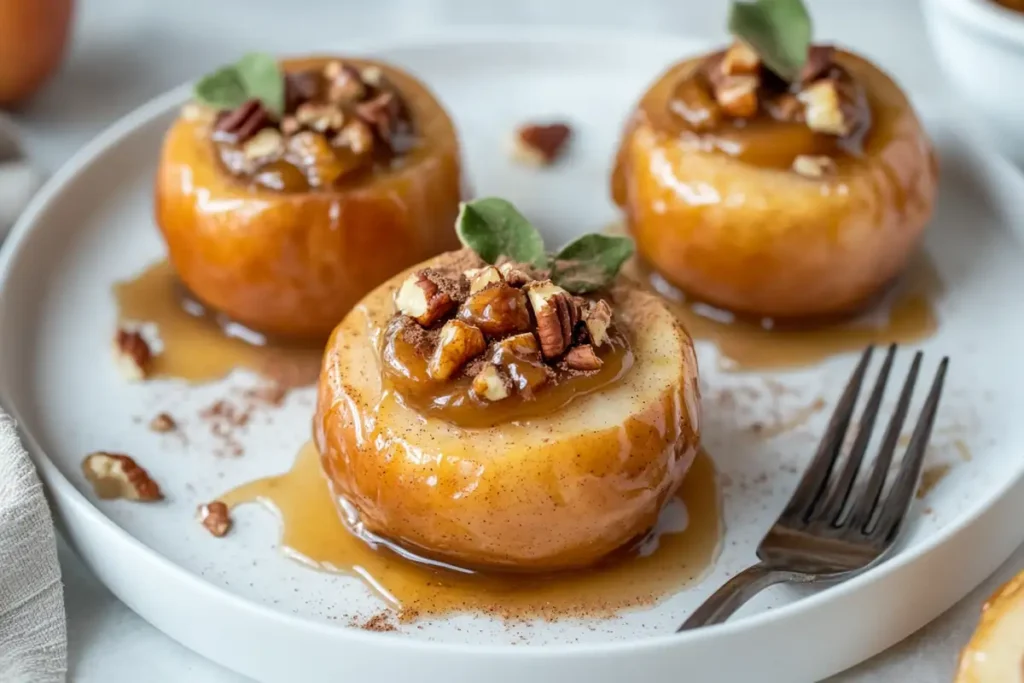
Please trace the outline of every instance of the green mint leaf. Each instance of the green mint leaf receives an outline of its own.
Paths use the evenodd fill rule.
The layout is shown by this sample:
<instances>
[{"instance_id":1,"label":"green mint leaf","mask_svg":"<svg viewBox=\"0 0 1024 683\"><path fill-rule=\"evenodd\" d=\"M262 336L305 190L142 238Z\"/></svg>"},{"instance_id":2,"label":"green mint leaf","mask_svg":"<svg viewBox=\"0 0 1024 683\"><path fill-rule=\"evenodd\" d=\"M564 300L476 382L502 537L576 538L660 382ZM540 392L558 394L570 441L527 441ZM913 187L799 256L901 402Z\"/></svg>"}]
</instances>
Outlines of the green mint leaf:
<instances>
[{"instance_id":1,"label":"green mint leaf","mask_svg":"<svg viewBox=\"0 0 1024 683\"><path fill-rule=\"evenodd\" d=\"M752 47L769 69L788 82L795 81L807 60L811 42L812 30L811 19L802 0L756 0L750 3L733 1L729 17L729 32Z\"/></svg>"},{"instance_id":2,"label":"green mint leaf","mask_svg":"<svg viewBox=\"0 0 1024 683\"><path fill-rule=\"evenodd\" d=\"M601 288L609 284L615 277L626 260L632 256L634 249L633 241L626 237L611 236L600 234L587 234L564 246L554 257L551 276L554 282L568 291L577 294L587 293Z\"/></svg>"},{"instance_id":3,"label":"green mint leaf","mask_svg":"<svg viewBox=\"0 0 1024 683\"><path fill-rule=\"evenodd\" d=\"M234 66L225 66L203 77L194 85L194 99L217 110L228 110L233 109L242 104L247 98L246 88L240 79Z\"/></svg>"},{"instance_id":4,"label":"green mint leaf","mask_svg":"<svg viewBox=\"0 0 1024 683\"><path fill-rule=\"evenodd\" d=\"M248 97L259 99L268 110L278 116L282 115L284 109L285 91L285 83L284 76L275 57L265 53L251 53L242 57L235 65L235 69Z\"/></svg>"},{"instance_id":5,"label":"green mint leaf","mask_svg":"<svg viewBox=\"0 0 1024 683\"><path fill-rule=\"evenodd\" d=\"M535 227L507 200L491 197L462 203L456 222L456 231L462 244L476 252L485 262L494 264L502 255L514 261L531 264L538 267L547 267L547 258L542 237Z\"/></svg>"}]
</instances>

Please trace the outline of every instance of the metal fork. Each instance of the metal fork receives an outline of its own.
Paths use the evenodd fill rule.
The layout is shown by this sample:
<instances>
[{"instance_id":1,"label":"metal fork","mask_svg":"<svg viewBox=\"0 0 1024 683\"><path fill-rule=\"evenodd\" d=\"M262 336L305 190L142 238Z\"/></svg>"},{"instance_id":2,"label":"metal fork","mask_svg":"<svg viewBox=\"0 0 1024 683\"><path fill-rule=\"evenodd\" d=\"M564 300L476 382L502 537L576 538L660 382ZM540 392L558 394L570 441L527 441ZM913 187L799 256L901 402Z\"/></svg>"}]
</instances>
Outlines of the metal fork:
<instances>
[{"instance_id":1,"label":"metal fork","mask_svg":"<svg viewBox=\"0 0 1024 683\"><path fill-rule=\"evenodd\" d=\"M942 392L949 359L943 357L895 478L886 496L881 495L907 413L924 354L916 353L869 476L856 495L851 495L871 436L897 349L895 344L890 346L864 410L849 454L838 476L833 476L873 350L866 348L844 391L814 456L786 507L757 548L758 563L733 577L711 596L677 629L681 631L725 621L748 600L769 586L784 582L804 583L845 580L879 562L893 548L911 505Z\"/></svg>"}]
</instances>

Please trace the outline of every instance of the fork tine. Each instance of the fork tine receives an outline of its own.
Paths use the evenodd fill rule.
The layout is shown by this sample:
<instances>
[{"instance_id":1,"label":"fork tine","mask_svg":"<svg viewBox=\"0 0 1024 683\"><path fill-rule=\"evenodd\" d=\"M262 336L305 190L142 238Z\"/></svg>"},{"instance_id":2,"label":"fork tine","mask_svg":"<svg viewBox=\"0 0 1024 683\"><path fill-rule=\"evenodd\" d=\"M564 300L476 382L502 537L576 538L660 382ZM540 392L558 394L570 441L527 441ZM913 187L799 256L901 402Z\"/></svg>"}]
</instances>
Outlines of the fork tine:
<instances>
[{"instance_id":1,"label":"fork tine","mask_svg":"<svg viewBox=\"0 0 1024 683\"><path fill-rule=\"evenodd\" d=\"M933 383L919 417L895 482L883 506L876 525L869 534L875 539L888 543L896 538L912 502L940 401L949 362L948 357L944 357L939 366Z\"/></svg>"},{"instance_id":2,"label":"fork tine","mask_svg":"<svg viewBox=\"0 0 1024 683\"><path fill-rule=\"evenodd\" d=\"M854 483L868 446L897 349L897 344L892 344L889 348L869 399L863 411L857 435L840 476L829 497L819 518L833 524L837 524Z\"/></svg>"},{"instance_id":3,"label":"fork tine","mask_svg":"<svg viewBox=\"0 0 1024 683\"><path fill-rule=\"evenodd\" d=\"M844 526L851 528L864 530L872 515L883 487L910 405L923 356L923 352L917 352L909 370L893 415L890 420L868 481Z\"/></svg>"},{"instance_id":4,"label":"fork tine","mask_svg":"<svg viewBox=\"0 0 1024 683\"><path fill-rule=\"evenodd\" d=\"M805 472L784 511L782 517L799 516L802 522L808 518L826 485L837 458L847 430L874 347L870 345L864 352L845 389L812 460Z\"/></svg>"}]
</instances>

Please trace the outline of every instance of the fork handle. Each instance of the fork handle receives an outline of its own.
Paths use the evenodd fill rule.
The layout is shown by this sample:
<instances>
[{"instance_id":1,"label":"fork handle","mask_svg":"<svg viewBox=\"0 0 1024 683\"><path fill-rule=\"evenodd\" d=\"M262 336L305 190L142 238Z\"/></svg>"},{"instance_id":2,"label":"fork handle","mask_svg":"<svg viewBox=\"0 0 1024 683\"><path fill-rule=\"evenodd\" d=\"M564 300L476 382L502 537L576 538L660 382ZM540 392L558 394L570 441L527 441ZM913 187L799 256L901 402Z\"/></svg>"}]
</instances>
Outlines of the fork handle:
<instances>
[{"instance_id":1,"label":"fork handle","mask_svg":"<svg viewBox=\"0 0 1024 683\"><path fill-rule=\"evenodd\" d=\"M761 564L756 564L734 576L700 605L676 632L687 630L702 626L723 623L743 605L761 591L777 583L800 580L804 575L798 573L773 569Z\"/></svg>"}]
</instances>

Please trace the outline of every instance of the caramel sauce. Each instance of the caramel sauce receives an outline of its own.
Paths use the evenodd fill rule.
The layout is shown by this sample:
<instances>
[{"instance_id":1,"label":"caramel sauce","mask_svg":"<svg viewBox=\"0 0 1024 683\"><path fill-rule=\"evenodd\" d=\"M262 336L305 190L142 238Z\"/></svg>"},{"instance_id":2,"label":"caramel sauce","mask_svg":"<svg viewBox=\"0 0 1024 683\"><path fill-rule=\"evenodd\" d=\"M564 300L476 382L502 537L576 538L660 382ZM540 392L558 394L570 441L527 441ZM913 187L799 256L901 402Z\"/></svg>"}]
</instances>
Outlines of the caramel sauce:
<instances>
[{"instance_id":1,"label":"caramel sauce","mask_svg":"<svg viewBox=\"0 0 1024 683\"><path fill-rule=\"evenodd\" d=\"M863 156L865 141L871 126L871 108L862 89L844 73L834 68L831 76L844 81L853 98L850 114L860 124L844 137L813 132L802 120L786 120L780 101L794 96L782 89L783 84L768 93L764 87L759 91L760 105L756 116L749 118L733 118L719 115L708 84L702 70L703 63L697 62L674 83L674 89L669 93L670 83L658 84L644 97L638 115L650 118L664 134L684 138L703 151L717 151L736 158L748 164L766 168L789 169L799 155L829 156L841 164L844 158L856 159ZM724 51L707 56L706 60L712 62L720 59ZM667 111L656 109L668 100Z\"/></svg>"},{"instance_id":2,"label":"caramel sauce","mask_svg":"<svg viewBox=\"0 0 1024 683\"><path fill-rule=\"evenodd\" d=\"M877 301L858 317L843 321L815 321L797 322L741 319L730 313L699 302L689 300L684 293L671 285L639 259L633 259L623 271L666 299L693 338L712 342L720 352L720 368L731 371L784 369L813 365L835 355L861 350L869 344L912 343L928 338L938 330L938 317L932 302L942 293L942 284L935 266L925 254L919 254L914 258L901 278Z\"/></svg>"},{"instance_id":3,"label":"caramel sauce","mask_svg":"<svg viewBox=\"0 0 1024 683\"><path fill-rule=\"evenodd\" d=\"M405 550L344 521L323 474L316 449L310 442L301 449L291 471L245 484L218 498L231 508L258 500L278 514L282 525L281 549L286 555L316 569L354 576L407 619L456 613L477 612L507 618L572 618L608 616L622 610L650 605L694 583L704 575L717 557L723 532L720 499L715 468L707 454L699 452L677 495L666 505L653 532L598 567L583 571L541 575L478 573L419 558ZM350 514L342 502L345 519Z\"/></svg>"},{"instance_id":4,"label":"caramel sauce","mask_svg":"<svg viewBox=\"0 0 1024 683\"><path fill-rule=\"evenodd\" d=\"M391 323L385 331L381 354L384 392L394 394L407 405L422 414L437 417L459 426L471 428L484 428L554 413L575 399L604 389L619 381L632 367L634 358L626 339L617 335L611 335L608 343L595 350L603 362L599 370L583 373L571 372L499 351L487 355L508 374L513 384L511 395L500 401L492 402L479 398L472 389L472 377L465 373L446 381L439 382L431 380L427 372L428 359L403 337L400 326Z\"/></svg>"},{"instance_id":5,"label":"caramel sauce","mask_svg":"<svg viewBox=\"0 0 1024 683\"><path fill-rule=\"evenodd\" d=\"M132 279L115 283L113 290L117 302L119 324L146 323L155 325L163 348L154 356L152 370L154 377L177 378L196 383L220 379L236 368L248 369L287 386L299 386L312 383L318 375L322 349L278 343L229 320L205 307L187 292L168 262L162 261L151 266Z\"/></svg>"}]
</instances>

